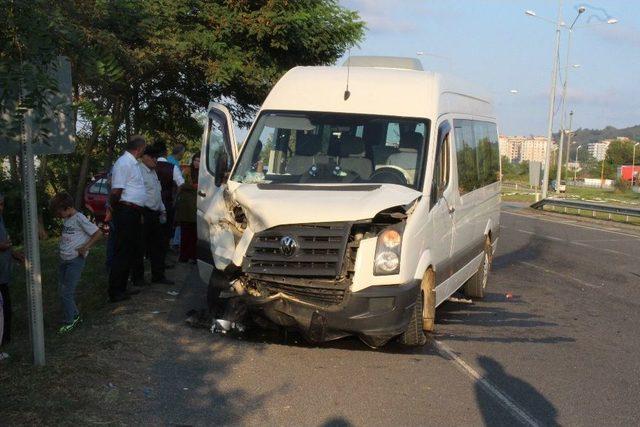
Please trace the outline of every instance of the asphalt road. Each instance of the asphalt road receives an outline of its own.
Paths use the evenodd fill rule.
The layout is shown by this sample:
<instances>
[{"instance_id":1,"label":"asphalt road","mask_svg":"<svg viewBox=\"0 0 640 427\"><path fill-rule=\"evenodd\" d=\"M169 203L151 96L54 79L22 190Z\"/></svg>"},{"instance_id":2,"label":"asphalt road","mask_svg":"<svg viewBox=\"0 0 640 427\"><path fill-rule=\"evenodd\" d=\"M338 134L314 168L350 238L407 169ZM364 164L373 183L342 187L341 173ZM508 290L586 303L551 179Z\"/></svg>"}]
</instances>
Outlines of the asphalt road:
<instances>
[{"instance_id":1,"label":"asphalt road","mask_svg":"<svg viewBox=\"0 0 640 427\"><path fill-rule=\"evenodd\" d=\"M426 346L415 351L393 344L381 350L370 350L355 339L344 339L317 348L305 344L297 336L274 333L253 333L241 338L226 337L183 326L185 311L203 306L204 288L192 271L166 324L172 343L152 369L158 395L147 413L137 415L145 422L182 425L241 424L258 425L556 425L638 425L640 418L640 237L624 230L545 215L521 214L517 205L503 206L501 239L490 278L488 297L470 304L447 302L438 309L437 332Z\"/></svg>"}]
</instances>

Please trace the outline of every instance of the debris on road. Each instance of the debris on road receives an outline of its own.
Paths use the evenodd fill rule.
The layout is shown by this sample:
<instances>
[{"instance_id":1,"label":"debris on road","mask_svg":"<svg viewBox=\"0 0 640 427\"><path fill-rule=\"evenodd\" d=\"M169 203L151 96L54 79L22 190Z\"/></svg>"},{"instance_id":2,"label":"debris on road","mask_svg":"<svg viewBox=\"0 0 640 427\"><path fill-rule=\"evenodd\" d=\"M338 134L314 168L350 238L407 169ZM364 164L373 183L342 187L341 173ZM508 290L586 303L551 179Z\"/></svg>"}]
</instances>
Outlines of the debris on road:
<instances>
[{"instance_id":1,"label":"debris on road","mask_svg":"<svg viewBox=\"0 0 640 427\"><path fill-rule=\"evenodd\" d=\"M184 322L191 327L196 328L205 329L209 329L212 324L212 317L206 309L198 310L192 309L186 313L187 317Z\"/></svg>"},{"instance_id":2,"label":"debris on road","mask_svg":"<svg viewBox=\"0 0 640 427\"><path fill-rule=\"evenodd\" d=\"M166 293L171 296L175 296L174 297L179 295L179 292L175 291L171 290L173 291L167 291Z\"/></svg>"},{"instance_id":3,"label":"debris on road","mask_svg":"<svg viewBox=\"0 0 640 427\"><path fill-rule=\"evenodd\" d=\"M473 300L465 298L453 297L453 296L448 299L450 302L466 304L473 304Z\"/></svg>"}]
</instances>

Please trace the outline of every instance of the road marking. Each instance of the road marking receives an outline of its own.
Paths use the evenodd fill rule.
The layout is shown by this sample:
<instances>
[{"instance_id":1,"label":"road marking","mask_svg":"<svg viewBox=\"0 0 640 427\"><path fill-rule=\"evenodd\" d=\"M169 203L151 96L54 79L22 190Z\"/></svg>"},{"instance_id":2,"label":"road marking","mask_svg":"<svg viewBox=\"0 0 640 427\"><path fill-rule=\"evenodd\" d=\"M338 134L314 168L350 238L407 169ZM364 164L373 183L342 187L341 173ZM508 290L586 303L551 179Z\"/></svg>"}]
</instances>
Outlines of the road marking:
<instances>
[{"instance_id":1,"label":"road marking","mask_svg":"<svg viewBox=\"0 0 640 427\"><path fill-rule=\"evenodd\" d=\"M461 358L457 355L446 345L438 340L434 340L435 345L440 352L448 357L452 361L456 363L461 369L473 379L500 404L518 419L522 421L525 425L532 426L538 426L542 425L523 409L512 399L491 383L481 375Z\"/></svg>"},{"instance_id":2,"label":"road marking","mask_svg":"<svg viewBox=\"0 0 640 427\"><path fill-rule=\"evenodd\" d=\"M596 289L600 289L604 287L604 284L600 285L594 285L583 281L574 277L561 273L551 270L545 267L540 266L529 262L523 261L519 261L521 264L537 269L546 273L560 277L564 279L571 280L584 286Z\"/></svg>"},{"instance_id":3,"label":"road marking","mask_svg":"<svg viewBox=\"0 0 640 427\"><path fill-rule=\"evenodd\" d=\"M601 228L585 226L586 225L580 225L563 221L558 221L537 217L539 216L521 214L502 210L501 213L504 214L518 216L541 221L551 222L553 223L567 225L575 227L584 228L596 231L604 232L608 233L621 235L634 238L636 239L640 239L640 236L632 234L622 232L603 229Z\"/></svg>"},{"instance_id":4,"label":"road marking","mask_svg":"<svg viewBox=\"0 0 640 427\"><path fill-rule=\"evenodd\" d=\"M608 248L604 248L583 243L585 241L571 241L564 239L521 229L517 229L507 226L501 225L501 229L502 228L510 230L514 230L518 232L530 235L534 235L540 238L555 241L559 241L568 243L573 245L590 248L590 249L603 251L617 255L621 255L636 259L640 259L639 257L630 254L626 252L619 251ZM624 239L608 239L606 240L594 240L595 242L602 241L628 241Z\"/></svg>"}]
</instances>

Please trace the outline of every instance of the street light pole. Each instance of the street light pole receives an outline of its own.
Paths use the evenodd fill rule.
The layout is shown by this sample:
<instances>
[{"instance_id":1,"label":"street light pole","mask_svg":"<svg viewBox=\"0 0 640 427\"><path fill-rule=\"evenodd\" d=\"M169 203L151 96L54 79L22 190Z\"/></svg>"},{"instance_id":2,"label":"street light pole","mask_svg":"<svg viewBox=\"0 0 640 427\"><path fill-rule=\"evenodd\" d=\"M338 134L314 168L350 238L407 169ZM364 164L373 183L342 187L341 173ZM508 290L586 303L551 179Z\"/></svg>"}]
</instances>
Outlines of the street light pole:
<instances>
[{"instance_id":1,"label":"street light pole","mask_svg":"<svg viewBox=\"0 0 640 427\"><path fill-rule=\"evenodd\" d=\"M564 178L566 183L568 171L568 166L570 153L570 149L572 142L571 140L572 136L572 127L573 111L570 111L569 116L569 124L567 145L567 149L566 162Z\"/></svg>"},{"instance_id":2,"label":"street light pole","mask_svg":"<svg viewBox=\"0 0 640 427\"><path fill-rule=\"evenodd\" d=\"M566 101L567 85L569 73L569 62L573 28L575 24L581 15L586 9L583 5L578 9L578 13L570 27L568 29L568 36L566 58L566 63L565 73L562 91L562 106L560 120L560 131L559 152L557 174L556 178L558 183L556 187L556 193L560 194L560 187L562 163L562 154L565 130L564 127L564 123L566 112ZM569 151L569 147L567 144L567 152Z\"/></svg>"},{"instance_id":3,"label":"street light pole","mask_svg":"<svg viewBox=\"0 0 640 427\"><path fill-rule=\"evenodd\" d=\"M549 171L551 163L552 134L553 128L553 121L556 91L558 68L558 59L560 43L560 39L562 20L562 0L559 0L558 11L558 16L556 24L556 30L555 45L553 57L553 65L549 98L548 124L547 135L547 141L545 153L545 159L543 179L542 190L542 198L545 199L547 197L549 181Z\"/></svg>"},{"instance_id":4,"label":"street light pole","mask_svg":"<svg viewBox=\"0 0 640 427\"><path fill-rule=\"evenodd\" d=\"M579 145L576 149L576 155L575 160L576 164L576 168L574 168L574 185L575 185L577 178L577 166L579 165L578 160L578 152L582 145Z\"/></svg>"}]
</instances>

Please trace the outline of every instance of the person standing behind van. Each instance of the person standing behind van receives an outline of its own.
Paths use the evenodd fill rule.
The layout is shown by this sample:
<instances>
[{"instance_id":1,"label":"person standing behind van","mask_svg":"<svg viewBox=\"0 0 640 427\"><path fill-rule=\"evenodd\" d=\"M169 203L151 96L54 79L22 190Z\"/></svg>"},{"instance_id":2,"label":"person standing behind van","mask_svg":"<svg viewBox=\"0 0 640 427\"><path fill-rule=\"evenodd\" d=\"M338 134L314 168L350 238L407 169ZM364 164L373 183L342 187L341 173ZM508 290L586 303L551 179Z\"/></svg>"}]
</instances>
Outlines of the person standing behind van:
<instances>
[{"instance_id":1,"label":"person standing behind van","mask_svg":"<svg viewBox=\"0 0 640 427\"><path fill-rule=\"evenodd\" d=\"M167 161L175 166L179 169L180 167L180 163L184 156L186 150L185 146L181 144L178 144L174 146L172 150L172 155L168 156Z\"/></svg>"},{"instance_id":2,"label":"person standing behind van","mask_svg":"<svg viewBox=\"0 0 640 427\"><path fill-rule=\"evenodd\" d=\"M175 198L178 188L184 184L184 179L180 167L171 162L166 158L167 152L167 147L163 140L158 140L155 145L159 155L156 165L156 172L160 181L161 187L162 200L165 206L167 213L167 221L162 227L164 235L163 246L165 255L169 248L170 243L174 235L175 203ZM175 230L180 230L176 226Z\"/></svg>"},{"instance_id":3,"label":"person standing behind van","mask_svg":"<svg viewBox=\"0 0 640 427\"><path fill-rule=\"evenodd\" d=\"M197 238L196 219L197 199L198 177L200 162L200 153L197 153L192 156L190 167L186 176L185 182L180 188L176 205L176 221L181 229L180 249L179 262L196 262L196 252Z\"/></svg>"},{"instance_id":4,"label":"person standing behind van","mask_svg":"<svg viewBox=\"0 0 640 427\"><path fill-rule=\"evenodd\" d=\"M138 164L138 160L144 151L146 144L144 137L135 135L130 138L125 152L116 162L113 167L110 199L116 231L114 257L109 276L109 297L111 302L117 302L129 299L131 295L140 291L127 291L127 281L142 244L142 215L146 192L142 175Z\"/></svg>"}]
</instances>

